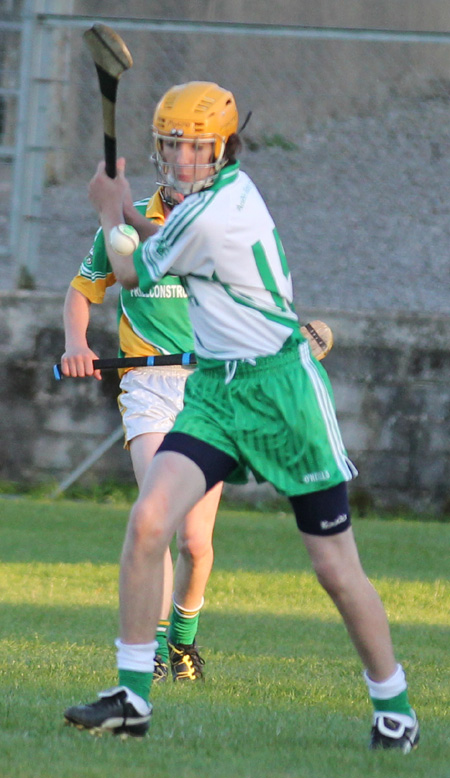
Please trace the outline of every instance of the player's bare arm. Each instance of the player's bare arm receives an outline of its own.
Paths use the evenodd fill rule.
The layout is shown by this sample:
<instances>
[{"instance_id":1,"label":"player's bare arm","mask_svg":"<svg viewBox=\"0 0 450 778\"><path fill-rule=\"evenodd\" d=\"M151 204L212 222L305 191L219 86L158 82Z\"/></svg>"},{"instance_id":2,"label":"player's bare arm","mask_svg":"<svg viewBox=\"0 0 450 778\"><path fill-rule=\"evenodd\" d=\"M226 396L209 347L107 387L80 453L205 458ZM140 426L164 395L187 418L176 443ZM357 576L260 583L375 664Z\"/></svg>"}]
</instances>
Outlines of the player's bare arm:
<instances>
[{"instance_id":1,"label":"player's bare arm","mask_svg":"<svg viewBox=\"0 0 450 778\"><path fill-rule=\"evenodd\" d=\"M61 368L64 376L79 377L94 376L97 380L101 380L101 371L93 369L93 360L98 358L97 354L90 349L87 340L87 331L90 319L90 301L78 290L70 286L66 296L64 307L65 351L61 358Z\"/></svg>"}]
</instances>

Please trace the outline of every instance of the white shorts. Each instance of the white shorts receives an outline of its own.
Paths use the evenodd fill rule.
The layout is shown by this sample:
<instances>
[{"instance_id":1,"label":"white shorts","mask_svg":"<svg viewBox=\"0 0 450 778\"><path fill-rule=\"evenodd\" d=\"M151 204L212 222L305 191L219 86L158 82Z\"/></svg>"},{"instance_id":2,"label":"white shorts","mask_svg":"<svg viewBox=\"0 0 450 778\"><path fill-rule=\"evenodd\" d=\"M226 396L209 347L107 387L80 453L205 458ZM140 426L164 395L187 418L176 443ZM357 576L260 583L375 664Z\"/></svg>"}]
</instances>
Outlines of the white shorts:
<instances>
[{"instance_id":1,"label":"white shorts","mask_svg":"<svg viewBox=\"0 0 450 778\"><path fill-rule=\"evenodd\" d=\"M121 393L118 397L118 403L124 427L126 444L139 435L146 433L156 432L165 434L170 431L177 415L183 406L184 389L186 380L193 369L181 366L135 368L124 374L120 383Z\"/></svg>"}]
</instances>

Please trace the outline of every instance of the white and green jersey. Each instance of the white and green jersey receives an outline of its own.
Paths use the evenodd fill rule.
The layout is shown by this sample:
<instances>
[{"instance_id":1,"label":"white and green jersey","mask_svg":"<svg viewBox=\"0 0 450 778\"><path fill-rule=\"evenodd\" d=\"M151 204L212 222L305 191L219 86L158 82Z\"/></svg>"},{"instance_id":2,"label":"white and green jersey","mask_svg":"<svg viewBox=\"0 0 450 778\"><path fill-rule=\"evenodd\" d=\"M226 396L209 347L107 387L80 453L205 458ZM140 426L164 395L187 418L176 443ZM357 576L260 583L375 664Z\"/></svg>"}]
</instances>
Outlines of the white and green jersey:
<instances>
[{"instance_id":1,"label":"white and green jersey","mask_svg":"<svg viewBox=\"0 0 450 778\"><path fill-rule=\"evenodd\" d=\"M196 353L201 357L221 360L244 359L277 353L294 330L298 333L298 319L293 307L292 281L283 248L274 223L262 198L254 184L237 163L225 168L211 188L189 196L172 213L163 228L144 243L142 253L133 257L141 291L148 292L168 271L180 277L189 297L189 312L194 331Z\"/></svg>"}]
</instances>

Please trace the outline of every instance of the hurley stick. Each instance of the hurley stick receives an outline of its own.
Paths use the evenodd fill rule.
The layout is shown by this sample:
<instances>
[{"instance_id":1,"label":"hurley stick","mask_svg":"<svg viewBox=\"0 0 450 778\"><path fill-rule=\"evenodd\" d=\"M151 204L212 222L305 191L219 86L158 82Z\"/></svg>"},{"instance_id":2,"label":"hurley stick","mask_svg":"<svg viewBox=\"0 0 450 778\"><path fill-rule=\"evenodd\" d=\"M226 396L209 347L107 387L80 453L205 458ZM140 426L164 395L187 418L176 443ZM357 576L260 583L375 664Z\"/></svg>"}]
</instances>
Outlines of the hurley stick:
<instances>
[{"instance_id":1,"label":"hurley stick","mask_svg":"<svg viewBox=\"0 0 450 778\"><path fill-rule=\"evenodd\" d=\"M109 358L93 360L93 369L118 369L142 367L181 365L185 366L197 364L195 354L191 352L179 353L180 354L147 356ZM318 360L323 359L329 352L333 345L333 335L330 327L323 322L317 320L301 326L301 332L308 340L313 356ZM55 364L53 368L54 377L59 381L63 378L61 364Z\"/></svg>"},{"instance_id":2,"label":"hurley stick","mask_svg":"<svg viewBox=\"0 0 450 778\"><path fill-rule=\"evenodd\" d=\"M83 33L83 38L89 49L96 68L102 99L102 107L104 138L105 169L108 176L113 179L116 174L117 143L116 139L115 118L116 99L119 80L123 72L133 66L133 59L126 45L120 36L111 27L97 23Z\"/></svg>"}]
</instances>

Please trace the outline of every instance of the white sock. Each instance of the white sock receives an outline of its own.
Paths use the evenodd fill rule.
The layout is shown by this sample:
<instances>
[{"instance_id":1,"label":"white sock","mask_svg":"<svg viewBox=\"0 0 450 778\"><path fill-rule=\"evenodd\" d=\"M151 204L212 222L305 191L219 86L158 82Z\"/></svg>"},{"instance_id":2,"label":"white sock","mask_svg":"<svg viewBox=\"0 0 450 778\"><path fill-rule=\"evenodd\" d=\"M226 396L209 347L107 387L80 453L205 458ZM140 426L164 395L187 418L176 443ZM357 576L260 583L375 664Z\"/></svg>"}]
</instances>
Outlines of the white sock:
<instances>
[{"instance_id":1,"label":"white sock","mask_svg":"<svg viewBox=\"0 0 450 778\"><path fill-rule=\"evenodd\" d=\"M380 700L387 700L397 696L406 690L407 684L405 674L402 665L398 664L396 670L392 676L381 682L374 682L365 670L364 674L364 678L368 687L370 697ZM374 723L379 718L388 714L390 718L400 722L406 726L411 727L416 719L408 715L386 710L387 711L374 711Z\"/></svg>"},{"instance_id":2,"label":"white sock","mask_svg":"<svg viewBox=\"0 0 450 778\"><path fill-rule=\"evenodd\" d=\"M117 649L116 657L117 659L117 667L122 670L128 670L146 673L153 673L155 652L158 646L157 640L146 644L123 644L119 637L115 642Z\"/></svg>"},{"instance_id":3,"label":"white sock","mask_svg":"<svg viewBox=\"0 0 450 778\"><path fill-rule=\"evenodd\" d=\"M382 700L394 697L406 690L407 686L405 674L401 664L398 664L395 673L383 682L376 682L371 679L366 671L364 671L364 678L368 687L369 695L374 698Z\"/></svg>"}]
</instances>

